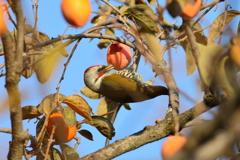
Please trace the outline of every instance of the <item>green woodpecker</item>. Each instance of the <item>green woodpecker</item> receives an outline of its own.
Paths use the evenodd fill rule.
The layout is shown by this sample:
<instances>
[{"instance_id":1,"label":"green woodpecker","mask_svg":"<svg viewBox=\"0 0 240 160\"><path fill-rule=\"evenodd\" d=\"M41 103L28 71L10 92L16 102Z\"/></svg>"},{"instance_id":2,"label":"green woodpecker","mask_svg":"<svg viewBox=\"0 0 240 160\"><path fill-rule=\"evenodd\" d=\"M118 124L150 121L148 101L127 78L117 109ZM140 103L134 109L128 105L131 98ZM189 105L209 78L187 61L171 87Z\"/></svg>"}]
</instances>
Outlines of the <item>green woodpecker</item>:
<instances>
[{"instance_id":1,"label":"green woodpecker","mask_svg":"<svg viewBox=\"0 0 240 160\"><path fill-rule=\"evenodd\" d=\"M122 70L110 73L107 73L113 68L112 66L98 65L94 65L85 70L84 75L84 81L87 87L91 89L93 91L103 95L107 98L114 101L122 103L128 103L139 102L154 98L161 95L168 95L168 89L162 86L153 86L149 84L142 81L142 77L138 74L127 69Z\"/></svg>"}]
</instances>

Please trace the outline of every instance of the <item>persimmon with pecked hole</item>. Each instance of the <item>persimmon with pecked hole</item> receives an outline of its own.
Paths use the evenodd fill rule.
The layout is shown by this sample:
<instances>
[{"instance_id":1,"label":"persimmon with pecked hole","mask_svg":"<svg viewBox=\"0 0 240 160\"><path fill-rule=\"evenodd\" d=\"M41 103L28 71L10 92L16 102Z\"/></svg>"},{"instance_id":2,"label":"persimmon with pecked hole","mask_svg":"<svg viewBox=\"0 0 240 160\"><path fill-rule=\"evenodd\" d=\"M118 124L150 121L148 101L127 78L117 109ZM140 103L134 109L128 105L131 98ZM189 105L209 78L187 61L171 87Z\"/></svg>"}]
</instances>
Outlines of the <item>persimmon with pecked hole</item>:
<instances>
[{"instance_id":1,"label":"persimmon with pecked hole","mask_svg":"<svg viewBox=\"0 0 240 160\"><path fill-rule=\"evenodd\" d=\"M179 150L187 141L187 140L184 136L178 135L174 135L176 136L168 136L167 140L163 143L161 152L162 154L163 159L165 159L169 158Z\"/></svg>"},{"instance_id":2,"label":"persimmon with pecked hole","mask_svg":"<svg viewBox=\"0 0 240 160\"><path fill-rule=\"evenodd\" d=\"M51 134L53 129L53 125L56 125L55 131L53 135L53 140L54 138L56 142L61 143L66 143L72 140L76 134L76 131L77 129L75 124L73 127L71 127L64 121L63 116L61 113L57 112L52 114L49 117L49 121L47 126L47 130L50 136Z\"/></svg>"},{"instance_id":3,"label":"persimmon with pecked hole","mask_svg":"<svg viewBox=\"0 0 240 160\"><path fill-rule=\"evenodd\" d=\"M120 43L116 41L109 46L107 54L107 62L108 64L112 64L116 70L121 70L127 67L130 63L132 59L132 54L130 49L127 45Z\"/></svg>"},{"instance_id":4,"label":"persimmon with pecked hole","mask_svg":"<svg viewBox=\"0 0 240 160\"><path fill-rule=\"evenodd\" d=\"M180 15L183 19L188 20L192 19L192 18L198 14L200 10L202 2L202 0L196 0L194 4L195 5L192 5L188 3L185 5L181 15Z\"/></svg>"},{"instance_id":5,"label":"persimmon with pecked hole","mask_svg":"<svg viewBox=\"0 0 240 160\"><path fill-rule=\"evenodd\" d=\"M91 13L91 4L89 0L62 0L61 7L63 15L65 19L68 23L77 27L83 27L87 22L90 17Z\"/></svg>"}]
</instances>

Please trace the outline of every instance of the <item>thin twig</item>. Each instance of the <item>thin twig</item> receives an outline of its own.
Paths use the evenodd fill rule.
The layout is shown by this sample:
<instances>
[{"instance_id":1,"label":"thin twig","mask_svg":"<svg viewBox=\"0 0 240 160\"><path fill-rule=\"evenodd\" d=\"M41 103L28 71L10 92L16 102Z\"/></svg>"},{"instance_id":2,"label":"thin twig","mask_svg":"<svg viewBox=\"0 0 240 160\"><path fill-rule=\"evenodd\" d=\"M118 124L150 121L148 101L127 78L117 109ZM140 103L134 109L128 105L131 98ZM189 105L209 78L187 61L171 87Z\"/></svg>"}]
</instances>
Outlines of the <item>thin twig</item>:
<instances>
[{"instance_id":1,"label":"thin twig","mask_svg":"<svg viewBox=\"0 0 240 160\"><path fill-rule=\"evenodd\" d=\"M0 65L0 69L2 69L5 65L5 61L4 63Z\"/></svg>"},{"instance_id":2,"label":"thin twig","mask_svg":"<svg viewBox=\"0 0 240 160\"><path fill-rule=\"evenodd\" d=\"M78 45L81 40L81 38L79 39L78 40L72 50L70 56L69 56L67 61L64 65L64 69L61 77L57 85L56 89L57 95L59 92L60 86L62 81L64 78L65 73L68 65L76 49ZM59 99L58 100L59 102Z\"/></svg>"},{"instance_id":3,"label":"thin twig","mask_svg":"<svg viewBox=\"0 0 240 160\"><path fill-rule=\"evenodd\" d=\"M75 143L74 150L76 151L80 143L81 139L80 137L74 137L75 140L77 140L76 145Z\"/></svg>"},{"instance_id":4,"label":"thin twig","mask_svg":"<svg viewBox=\"0 0 240 160\"><path fill-rule=\"evenodd\" d=\"M55 133L56 125L53 125L52 131L50 137L48 141L47 150L46 151L44 160L47 160L48 159L48 155L52 141L54 133Z\"/></svg>"},{"instance_id":5,"label":"thin twig","mask_svg":"<svg viewBox=\"0 0 240 160\"><path fill-rule=\"evenodd\" d=\"M201 9L202 10L208 7L215 6L217 3L225 1L223 0L217 0L215 1L210 3L202 6Z\"/></svg>"},{"instance_id":6,"label":"thin twig","mask_svg":"<svg viewBox=\"0 0 240 160\"><path fill-rule=\"evenodd\" d=\"M3 5L5 6L5 9L7 13L9 19L13 24L15 28L17 28L17 24L16 23L13 19L8 9L9 7L7 5Z\"/></svg>"},{"instance_id":7,"label":"thin twig","mask_svg":"<svg viewBox=\"0 0 240 160\"><path fill-rule=\"evenodd\" d=\"M36 7L35 12L33 11L35 16L34 17L34 23L33 32L32 41L33 39L32 43L34 44L35 37L38 37L39 35L38 31L37 30L38 13L38 5L39 7L38 1L33 4L36 6L35 9Z\"/></svg>"}]
</instances>

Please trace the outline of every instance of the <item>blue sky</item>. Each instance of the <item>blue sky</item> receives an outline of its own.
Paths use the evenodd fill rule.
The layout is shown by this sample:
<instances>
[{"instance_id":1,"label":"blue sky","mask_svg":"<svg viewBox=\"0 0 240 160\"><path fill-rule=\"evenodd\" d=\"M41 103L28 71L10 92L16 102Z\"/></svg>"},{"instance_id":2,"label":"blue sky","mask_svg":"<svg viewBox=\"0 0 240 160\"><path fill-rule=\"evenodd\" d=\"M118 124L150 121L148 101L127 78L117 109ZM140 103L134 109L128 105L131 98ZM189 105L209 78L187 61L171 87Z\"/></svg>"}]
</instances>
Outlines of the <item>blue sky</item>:
<instances>
[{"instance_id":1,"label":"blue sky","mask_svg":"<svg viewBox=\"0 0 240 160\"><path fill-rule=\"evenodd\" d=\"M113 138L110 143L134 133L142 129L147 125L154 125L155 119L163 119L167 110L168 100L167 96L162 96L154 99L139 103L131 104L131 112L123 108L120 111L114 124L116 134ZM68 67L60 88L60 92L66 96L75 94L74 90L79 91L84 86L83 77L83 73L85 69L92 65L101 64L106 64L106 49L100 50L97 46L99 39L95 39L90 42L89 39L83 39L79 45ZM63 70L63 65L67 59L62 57L58 65L57 64L54 72L47 83L41 84L38 82L35 73L31 78L27 79L22 77L19 86L22 93L22 106L31 105L37 106L45 96L56 92L56 87ZM68 25L62 15L60 7L60 1L49 1L39 0L38 25L38 30L45 33L50 37L56 37L62 34ZM173 62L173 74L180 90L186 93L197 102L202 101L202 94L198 85L199 79L196 70L192 76L186 76L185 54L179 45L176 50L174 49L171 50ZM146 145L133 151L126 153L114 159L119 160L126 160L130 159L145 160L157 160L161 159L160 151L162 142L166 139L164 139ZM94 127L84 124L82 129L86 129L92 132L95 141L90 141L82 137L81 142L77 150L81 157L104 147L105 139ZM0 133L0 160L6 158L9 142L11 139L11 134ZM0 104L0 127L10 128L10 118L8 108L4 107L2 101ZM212 11L204 18L199 23L204 27L208 26L224 9L224 3L220 3L216 12ZM144 62L144 58L141 58L140 66L138 72L143 75L145 81L153 77L154 73L152 73L150 64ZM34 21L32 11L32 4L31 0L24 0L22 3L24 10L24 14L27 19L27 23L33 25ZM181 113L192 107L195 103L188 100L184 96L180 95L180 111ZM24 119L24 130L29 129L29 133L35 136L35 120L28 121ZM66 34L77 34L82 32L93 25L89 22L82 28L75 29L69 28ZM7 95L4 85L5 78L1 76L0 81L0 95L2 100L6 101ZM236 33L237 27L240 17L236 17L227 25ZM95 112L96 111L99 100L92 100L83 96L88 102ZM178 17L174 19L170 17L168 13L164 12L165 18L171 23L178 19L177 25L181 25L181 19ZM240 6L238 1L230 0L231 9L240 10ZM229 43L230 36L223 36L222 45ZM155 81L155 85L165 85L163 81L159 78ZM93 11L97 11L97 6L96 2L92 0L92 7ZM73 44L65 48L70 54ZM185 129L181 132L186 136L190 131ZM74 146L75 142L74 140L68 143L70 146ZM205 114L201 117L211 117L211 114ZM13 27L9 23L9 30L13 31ZM3 57L0 57L0 64L3 64ZM83 117L77 116L78 121ZM164 58L168 59L167 52ZM121 36L121 32L118 32L118 36ZM93 13L91 17L96 16ZM114 1L110 1L117 5ZM208 0L208 3L212 2ZM205 35L207 35L205 30Z\"/></svg>"}]
</instances>

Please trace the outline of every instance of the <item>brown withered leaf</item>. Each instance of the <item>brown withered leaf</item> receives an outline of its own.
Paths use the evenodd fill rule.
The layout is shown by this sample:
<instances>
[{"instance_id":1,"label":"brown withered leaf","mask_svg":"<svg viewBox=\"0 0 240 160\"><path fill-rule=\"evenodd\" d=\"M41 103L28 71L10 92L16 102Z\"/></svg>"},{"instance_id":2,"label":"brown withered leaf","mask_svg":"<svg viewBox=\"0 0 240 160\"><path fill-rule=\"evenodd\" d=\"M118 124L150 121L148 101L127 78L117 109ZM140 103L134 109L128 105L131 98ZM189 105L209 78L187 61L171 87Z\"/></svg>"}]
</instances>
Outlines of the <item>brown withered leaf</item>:
<instances>
[{"instance_id":1,"label":"brown withered leaf","mask_svg":"<svg viewBox=\"0 0 240 160\"><path fill-rule=\"evenodd\" d=\"M84 86L80 91L83 95L89 98L94 99L99 99L103 97L104 96L91 90L86 86Z\"/></svg>"},{"instance_id":2,"label":"brown withered leaf","mask_svg":"<svg viewBox=\"0 0 240 160\"><path fill-rule=\"evenodd\" d=\"M79 154L71 147L65 144L60 144L60 147L62 151L62 155L64 160L75 160L80 158Z\"/></svg>"},{"instance_id":3,"label":"brown withered leaf","mask_svg":"<svg viewBox=\"0 0 240 160\"><path fill-rule=\"evenodd\" d=\"M93 141L93 136L91 132L87 130L81 129L83 130L79 130L78 133L82 135L84 137L92 141Z\"/></svg>"},{"instance_id":4,"label":"brown withered leaf","mask_svg":"<svg viewBox=\"0 0 240 160\"><path fill-rule=\"evenodd\" d=\"M31 76L35 71L33 66L27 68L27 66L33 63L35 59L35 55L32 55L28 56L23 56L23 68L26 68L22 71L21 75L25 77L26 79L30 77L31 77Z\"/></svg>"},{"instance_id":5,"label":"brown withered leaf","mask_svg":"<svg viewBox=\"0 0 240 160\"><path fill-rule=\"evenodd\" d=\"M224 23L223 25L225 14L224 12L217 17L213 22L209 30L208 35L208 39L207 44L210 45L208 44L213 44L222 31L222 27L224 27L235 17L239 15L240 15L240 12L236 10L231 10L227 11L227 16L225 21L225 25Z\"/></svg>"},{"instance_id":6,"label":"brown withered leaf","mask_svg":"<svg viewBox=\"0 0 240 160\"><path fill-rule=\"evenodd\" d=\"M89 105L86 100L79 95L71 95L67 97L61 102L67 104L68 106L80 115L85 118L89 120L91 120L91 112L92 110L90 106Z\"/></svg>"},{"instance_id":7,"label":"brown withered leaf","mask_svg":"<svg viewBox=\"0 0 240 160\"><path fill-rule=\"evenodd\" d=\"M60 106L60 109L63 116L64 121L71 127L75 126L76 124L76 117L75 113L70 107L66 107Z\"/></svg>"},{"instance_id":8,"label":"brown withered leaf","mask_svg":"<svg viewBox=\"0 0 240 160\"><path fill-rule=\"evenodd\" d=\"M222 91L225 96L230 100L234 99L236 95L238 95L237 93L239 89L238 88L237 77L236 79L237 70L236 66L231 61L229 56L225 56L220 60L219 65L217 69L216 76L216 80Z\"/></svg>"},{"instance_id":9,"label":"brown withered leaf","mask_svg":"<svg viewBox=\"0 0 240 160\"><path fill-rule=\"evenodd\" d=\"M100 102L97 109L97 114L100 115L104 114L111 111L115 110L118 105L118 102L116 102L106 98L103 98ZM111 120L111 119L113 115L114 114L110 114L103 116L109 120Z\"/></svg>"},{"instance_id":10,"label":"brown withered leaf","mask_svg":"<svg viewBox=\"0 0 240 160\"><path fill-rule=\"evenodd\" d=\"M21 108L22 110L22 118L23 120L27 119L31 119L39 117L39 116L43 114L39 112L37 108L38 107L32 106L25 106Z\"/></svg>"},{"instance_id":11,"label":"brown withered leaf","mask_svg":"<svg viewBox=\"0 0 240 160\"><path fill-rule=\"evenodd\" d=\"M198 64L199 70L201 77L203 83L207 88L203 88L203 90L209 88L212 84L214 75L216 70L216 66L218 62L219 58L220 55L223 50L223 49L220 45L216 44L210 44L212 45L204 46L200 51L200 56L199 54Z\"/></svg>"},{"instance_id":12,"label":"brown withered leaf","mask_svg":"<svg viewBox=\"0 0 240 160\"><path fill-rule=\"evenodd\" d=\"M97 129L100 133L106 137L111 140L113 136L114 138L115 134L115 130L111 122L107 119L103 117L99 116L92 116L92 121L90 121L86 119L83 120L83 122L87 123L97 128Z\"/></svg>"}]
</instances>

